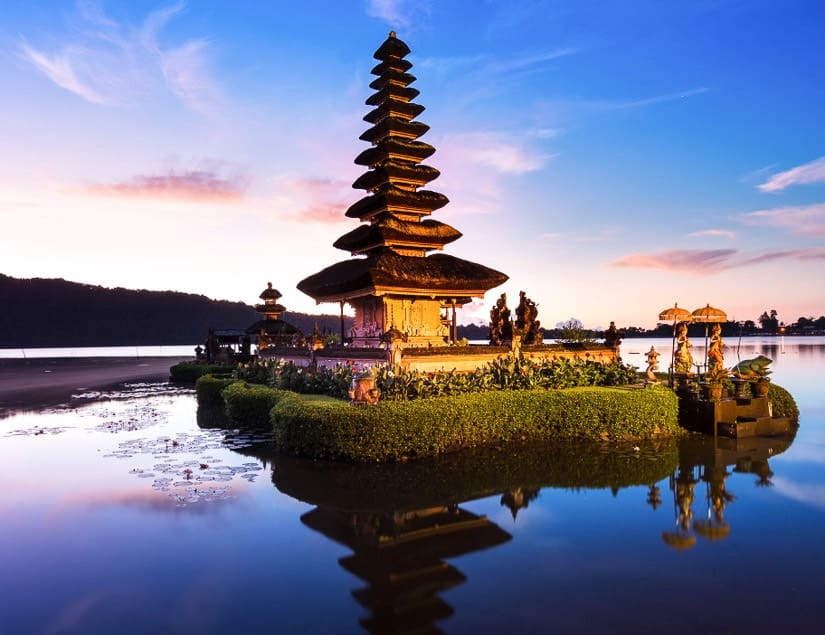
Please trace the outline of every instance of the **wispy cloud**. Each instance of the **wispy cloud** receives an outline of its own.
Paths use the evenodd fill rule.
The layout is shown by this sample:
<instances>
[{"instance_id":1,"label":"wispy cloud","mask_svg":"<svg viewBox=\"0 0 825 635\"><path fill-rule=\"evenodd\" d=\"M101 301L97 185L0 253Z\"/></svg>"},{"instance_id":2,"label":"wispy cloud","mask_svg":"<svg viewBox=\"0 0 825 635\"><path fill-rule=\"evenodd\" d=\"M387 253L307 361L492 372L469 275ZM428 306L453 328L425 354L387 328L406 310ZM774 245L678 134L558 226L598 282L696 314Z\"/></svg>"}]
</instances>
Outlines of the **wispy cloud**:
<instances>
[{"instance_id":1,"label":"wispy cloud","mask_svg":"<svg viewBox=\"0 0 825 635\"><path fill-rule=\"evenodd\" d=\"M140 25L121 24L106 16L97 4L80 2L73 20L78 23L64 40L50 50L22 41L19 48L20 55L52 82L92 103L110 106L131 106L150 95L161 85L181 101L187 108L200 112L209 112L219 100L219 92L209 72L207 59L208 43L205 39L190 39L169 47L160 46L159 34L171 19L183 12L184 4L178 3L150 13Z\"/></svg>"},{"instance_id":2,"label":"wispy cloud","mask_svg":"<svg viewBox=\"0 0 825 635\"><path fill-rule=\"evenodd\" d=\"M611 263L610 267L625 268L657 269L691 274L706 275L728 267L730 259L738 252L733 249L717 249L715 250L668 250L647 254L643 253L630 255Z\"/></svg>"},{"instance_id":3,"label":"wispy cloud","mask_svg":"<svg viewBox=\"0 0 825 635\"><path fill-rule=\"evenodd\" d=\"M709 229L690 233L689 232L688 237L720 237L730 239L734 239L736 235L735 232L729 230L715 229Z\"/></svg>"},{"instance_id":4,"label":"wispy cloud","mask_svg":"<svg viewBox=\"0 0 825 635\"><path fill-rule=\"evenodd\" d=\"M813 161L776 174L772 176L765 182L759 185L758 189L764 192L775 192L783 190L791 185L809 184L821 182L825 182L825 155Z\"/></svg>"},{"instance_id":5,"label":"wispy cloud","mask_svg":"<svg viewBox=\"0 0 825 635\"><path fill-rule=\"evenodd\" d=\"M85 79L90 73L89 69L83 67L76 59L77 55L68 50L54 54L50 56L32 48L24 42L21 46L21 52L34 66L39 71L60 87L76 94L90 102L98 104L110 103L110 99L101 94Z\"/></svg>"},{"instance_id":6,"label":"wispy cloud","mask_svg":"<svg viewBox=\"0 0 825 635\"><path fill-rule=\"evenodd\" d=\"M789 479L781 477L774 477L772 480L775 492L792 500L814 507L825 509L825 486L817 484L809 484L797 483Z\"/></svg>"},{"instance_id":7,"label":"wispy cloud","mask_svg":"<svg viewBox=\"0 0 825 635\"><path fill-rule=\"evenodd\" d=\"M622 268L655 269L695 275L708 275L726 270L764 264L781 260L816 261L825 260L825 247L807 248L763 252L750 255L743 254L733 249L701 250L666 250L653 253L632 254L610 263L609 267Z\"/></svg>"},{"instance_id":8,"label":"wispy cloud","mask_svg":"<svg viewBox=\"0 0 825 635\"><path fill-rule=\"evenodd\" d=\"M512 73L512 72L543 65L548 62L577 53L577 49L569 47L536 53L528 54L522 56L491 61L485 67L484 71L500 74Z\"/></svg>"},{"instance_id":9,"label":"wispy cloud","mask_svg":"<svg viewBox=\"0 0 825 635\"><path fill-rule=\"evenodd\" d=\"M619 100L590 100L583 102L594 109L605 110L630 110L668 102L681 100L708 92L708 87L699 87L678 92L662 94L644 98Z\"/></svg>"},{"instance_id":10,"label":"wispy cloud","mask_svg":"<svg viewBox=\"0 0 825 635\"><path fill-rule=\"evenodd\" d=\"M465 73L469 71L473 77L484 77L487 82L491 81L492 77L509 76L516 72L535 71L548 67L548 63L577 53L578 49L568 47L563 48L529 52L508 57L481 54L464 56L444 57L425 57L416 61L416 68L437 72L444 75L453 75L459 72Z\"/></svg>"},{"instance_id":11,"label":"wispy cloud","mask_svg":"<svg viewBox=\"0 0 825 635\"><path fill-rule=\"evenodd\" d=\"M431 2L427 0L368 0L366 10L368 16L384 21L390 27L409 30L421 16L429 13Z\"/></svg>"},{"instance_id":12,"label":"wispy cloud","mask_svg":"<svg viewBox=\"0 0 825 635\"><path fill-rule=\"evenodd\" d=\"M521 174L538 170L545 166L555 155L531 151L526 145L518 143L513 136L499 133L477 131L444 136L439 146L445 148L444 154L449 154L450 161L468 164L477 164L489 167L500 173Z\"/></svg>"},{"instance_id":13,"label":"wispy cloud","mask_svg":"<svg viewBox=\"0 0 825 635\"><path fill-rule=\"evenodd\" d=\"M767 252L744 258L737 262L735 266L744 266L760 264L781 260L789 260L812 261L825 260L825 247L812 247L810 248L792 249Z\"/></svg>"},{"instance_id":14,"label":"wispy cloud","mask_svg":"<svg viewBox=\"0 0 825 635\"><path fill-rule=\"evenodd\" d=\"M825 237L825 203L821 203L803 206L792 206L755 211L734 217L734 219L746 225L771 227L783 230L795 235L820 238Z\"/></svg>"},{"instance_id":15,"label":"wispy cloud","mask_svg":"<svg viewBox=\"0 0 825 635\"><path fill-rule=\"evenodd\" d=\"M208 170L191 170L189 171L171 171L161 174L136 176L126 181L108 184L95 184L87 186L84 191L95 195L130 198L157 198L204 202L215 202L236 201L242 199L249 184L249 178L243 175L223 176Z\"/></svg>"},{"instance_id":16,"label":"wispy cloud","mask_svg":"<svg viewBox=\"0 0 825 635\"><path fill-rule=\"evenodd\" d=\"M297 220L325 224L333 224L353 221L344 215L346 209L360 198L364 194L352 189L351 184L342 180L310 178L286 178L278 181L277 189L290 203L294 210L290 215Z\"/></svg>"},{"instance_id":17,"label":"wispy cloud","mask_svg":"<svg viewBox=\"0 0 825 635\"><path fill-rule=\"evenodd\" d=\"M765 176L776 168L778 164L774 163L751 171L744 174L737 179L741 183L750 183L757 180L761 181Z\"/></svg>"}]
</instances>

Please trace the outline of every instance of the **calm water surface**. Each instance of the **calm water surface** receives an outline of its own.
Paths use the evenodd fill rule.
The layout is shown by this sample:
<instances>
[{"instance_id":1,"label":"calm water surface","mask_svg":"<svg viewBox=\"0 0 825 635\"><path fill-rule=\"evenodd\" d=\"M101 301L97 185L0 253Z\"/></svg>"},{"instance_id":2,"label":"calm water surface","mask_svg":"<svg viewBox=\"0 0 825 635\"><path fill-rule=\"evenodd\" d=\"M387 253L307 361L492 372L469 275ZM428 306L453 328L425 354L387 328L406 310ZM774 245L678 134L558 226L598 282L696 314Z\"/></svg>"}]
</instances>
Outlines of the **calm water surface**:
<instances>
[{"instance_id":1,"label":"calm water surface","mask_svg":"<svg viewBox=\"0 0 825 635\"><path fill-rule=\"evenodd\" d=\"M796 438L718 443L704 438L616 447L585 445L494 449L402 465L380 466L329 465L274 456L265 434L225 429L216 413L198 412L194 395L185 391L12 416L0 422L0 635L74 633L237 633L259 631L285 633L744 633L821 632L825 561L821 538L825 525L825 400L821 379L825 364L825 339L821 338L745 339L739 352L743 359L763 353L775 360L773 380L793 392L802 413ZM622 346L624 359L641 367L651 343L667 357L670 340L628 340ZM735 363L736 351L729 347L725 361Z\"/></svg>"}]
</instances>

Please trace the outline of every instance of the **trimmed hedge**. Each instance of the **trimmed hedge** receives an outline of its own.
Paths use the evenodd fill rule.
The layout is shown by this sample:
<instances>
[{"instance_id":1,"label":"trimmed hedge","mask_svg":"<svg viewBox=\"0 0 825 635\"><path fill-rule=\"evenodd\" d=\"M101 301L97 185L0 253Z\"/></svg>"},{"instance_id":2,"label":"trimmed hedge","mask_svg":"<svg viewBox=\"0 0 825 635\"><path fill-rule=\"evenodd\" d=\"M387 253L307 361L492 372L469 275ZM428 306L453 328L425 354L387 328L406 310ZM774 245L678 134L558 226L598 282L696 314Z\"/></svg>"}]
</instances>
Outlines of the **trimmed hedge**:
<instances>
[{"instance_id":1,"label":"trimmed hedge","mask_svg":"<svg viewBox=\"0 0 825 635\"><path fill-rule=\"evenodd\" d=\"M170 367L170 376L171 380L184 383L194 383L201 377L207 374L211 374L216 376L225 375L229 375L233 372L233 367L214 364L207 364L195 362L181 362Z\"/></svg>"},{"instance_id":2,"label":"trimmed hedge","mask_svg":"<svg viewBox=\"0 0 825 635\"><path fill-rule=\"evenodd\" d=\"M195 383L195 387L198 403L205 406L224 406L224 400L221 393L229 385L236 382L234 378L220 377L216 377L210 374L199 377Z\"/></svg>"},{"instance_id":3,"label":"trimmed hedge","mask_svg":"<svg viewBox=\"0 0 825 635\"><path fill-rule=\"evenodd\" d=\"M774 383L770 383L767 397L772 405L772 414L775 416L782 416L790 418L794 425L798 425L799 415L799 410L794 398L786 389Z\"/></svg>"},{"instance_id":4,"label":"trimmed hedge","mask_svg":"<svg viewBox=\"0 0 825 635\"><path fill-rule=\"evenodd\" d=\"M249 384L242 382L235 381L222 390L221 394L225 404L226 413L230 420L238 425L259 427L266 427L269 423L269 413L273 406L284 395L289 393L257 384Z\"/></svg>"},{"instance_id":5,"label":"trimmed hedge","mask_svg":"<svg viewBox=\"0 0 825 635\"><path fill-rule=\"evenodd\" d=\"M353 407L346 403L311 403L292 393L285 393L272 408L271 419L276 447L283 453L320 458L366 462L391 461L433 455L495 442L544 440L556 438L586 438L608 440L643 438L661 434L674 435L683 433L678 424L678 399L673 391L659 387L640 389L589 388L563 390L503 391L468 394L410 401L380 402L375 406Z\"/></svg>"}]
</instances>

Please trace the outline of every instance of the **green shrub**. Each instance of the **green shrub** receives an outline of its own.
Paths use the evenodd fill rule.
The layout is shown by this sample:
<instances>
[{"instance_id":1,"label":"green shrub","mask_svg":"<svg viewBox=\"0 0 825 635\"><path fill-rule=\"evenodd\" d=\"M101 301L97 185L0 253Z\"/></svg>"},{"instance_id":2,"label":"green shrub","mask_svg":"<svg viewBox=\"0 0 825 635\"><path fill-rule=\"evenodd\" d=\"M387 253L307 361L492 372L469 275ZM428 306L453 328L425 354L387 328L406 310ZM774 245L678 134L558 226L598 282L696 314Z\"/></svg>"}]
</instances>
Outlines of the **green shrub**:
<instances>
[{"instance_id":1,"label":"green shrub","mask_svg":"<svg viewBox=\"0 0 825 635\"><path fill-rule=\"evenodd\" d=\"M223 409L224 401L221 392L228 386L237 380L230 377L216 377L210 374L199 377L195 383L195 387L197 398L199 405L208 406L219 406Z\"/></svg>"},{"instance_id":2,"label":"green shrub","mask_svg":"<svg viewBox=\"0 0 825 635\"><path fill-rule=\"evenodd\" d=\"M279 390L287 390L302 394L316 394L327 395L341 399L345 399L353 377L353 367L348 364L337 364L333 367L320 367L312 365L306 367L298 365L291 361L285 362L278 360L264 360L249 363L238 367L234 373L235 378L251 383L264 384Z\"/></svg>"},{"instance_id":3,"label":"green shrub","mask_svg":"<svg viewBox=\"0 0 825 635\"><path fill-rule=\"evenodd\" d=\"M269 422L269 413L274 404L286 393L261 385L235 381L225 388L221 394L225 403L226 413L230 420L237 425L252 427L260 427L267 426Z\"/></svg>"},{"instance_id":4,"label":"green shrub","mask_svg":"<svg viewBox=\"0 0 825 635\"><path fill-rule=\"evenodd\" d=\"M217 376L226 376L232 374L233 368L229 366L191 362L181 362L170 367L170 377L172 381L194 384L202 375L211 374Z\"/></svg>"},{"instance_id":5,"label":"green shrub","mask_svg":"<svg viewBox=\"0 0 825 635\"><path fill-rule=\"evenodd\" d=\"M794 425L798 424L799 414L799 410L794 398L785 388L771 382L769 386L768 398L772 405L772 415L779 416L789 417Z\"/></svg>"},{"instance_id":6,"label":"green shrub","mask_svg":"<svg viewBox=\"0 0 825 635\"><path fill-rule=\"evenodd\" d=\"M314 457L365 462L390 461L439 454L464 448L499 442L543 440L558 438L633 439L659 434L680 434L677 397L672 391L662 388L639 390L596 388L579 388L570 390L538 391L502 391L466 394L408 401L384 401L370 407L353 407L345 403L310 403L289 392L277 402L271 412L275 444L284 453Z\"/></svg>"},{"instance_id":7,"label":"green shrub","mask_svg":"<svg viewBox=\"0 0 825 635\"><path fill-rule=\"evenodd\" d=\"M507 356L499 358L472 372L427 372L382 366L375 369L376 385L381 391L383 400L408 400L478 392L518 389L530 390L538 388L553 389L589 386L615 386L633 384L639 379L635 367L618 363L605 364L589 358L589 353L585 353L585 359L561 358L557 359L541 358L537 360Z\"/></svg>"}]
</instances>

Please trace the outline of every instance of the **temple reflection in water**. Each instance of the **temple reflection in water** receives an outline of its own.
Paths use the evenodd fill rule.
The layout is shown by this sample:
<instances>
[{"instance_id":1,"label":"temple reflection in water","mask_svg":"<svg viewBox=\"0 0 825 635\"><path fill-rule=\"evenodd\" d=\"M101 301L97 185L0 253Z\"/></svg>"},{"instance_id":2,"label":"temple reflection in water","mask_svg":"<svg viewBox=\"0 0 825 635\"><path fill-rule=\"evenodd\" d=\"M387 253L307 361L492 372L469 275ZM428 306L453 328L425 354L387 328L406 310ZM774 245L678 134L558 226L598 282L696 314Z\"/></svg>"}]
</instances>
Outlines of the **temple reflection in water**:
<instances>
[{"instance_id":1,"label":"temple reflection in water","mask_svg":"<svg viewBox=\"0 0 825 635\"><path fill-rule=\"evenodd\" d=\"M669 497L673 504L673 524L659 533L650 531L651 541L659 535L666 545L680 550L692 548L699 540L716 541L730 536L731 528L725 517L726 507L737 499L727 486L731 474L754 474L754 487L771 484L769 459L790 447L792 435L779 438L715 439L700 435L685 438L643 442L640 446L561 442L548 446L527 446L507 449L487 448L402 464L378 465L339 464L274 456L272 478L278 490L317 507L301 516L302 524L353 551L338 561L340 566L366 584L352 591L353 598L370 613L359 621L369 633L439 633L436 623L452 615L454 609L442 597L445 591L469 582L455 558L504 545L514 537L485 516L465 509L472 501L494 497L518 523L543 489L608 490L616 493L633 487L640 497L637 509L667 510Z\"/></svg>"},{"instance_id":2,"label":"temple reflection in water","mask_svg":"<svg viewBox=\"0 0 825 635\"><path fill-rule=\"evenodd\" d=\"M454 611L438 594L464 583L466 578L458 569L445 560L500 545L510 540L512 536L484 517L474 514L454 504L406 512L378 513L348 512L319 507L303 515L300 519L305 525L352 550L353 554L338 560L342 567L365 582L368 586L352 591L353 597L372 614L360 622L369 633L414 633L437 632L432 622L449 617Z\"/></svg>"}]
</instances>

